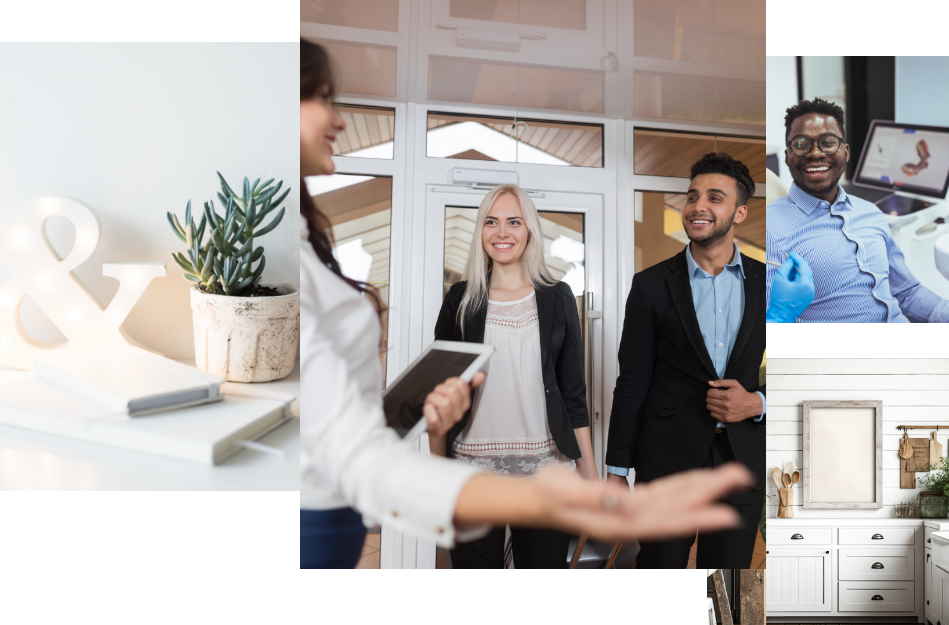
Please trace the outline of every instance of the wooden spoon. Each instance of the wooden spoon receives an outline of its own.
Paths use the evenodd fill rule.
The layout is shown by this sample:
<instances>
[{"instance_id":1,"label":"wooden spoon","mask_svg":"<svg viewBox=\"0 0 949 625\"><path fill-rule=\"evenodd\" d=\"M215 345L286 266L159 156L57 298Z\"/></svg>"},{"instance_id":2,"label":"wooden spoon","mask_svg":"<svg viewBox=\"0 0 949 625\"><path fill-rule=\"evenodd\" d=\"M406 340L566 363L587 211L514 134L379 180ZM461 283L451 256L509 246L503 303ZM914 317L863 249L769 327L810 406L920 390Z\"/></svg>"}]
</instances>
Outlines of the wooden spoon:
<instances>
[{"instance_id":1,"label":"wooden spoon","mask_svg":"<svg viewBox=\"0 0 949 625\"><path fill-rule=\"evenodd\" d=\"M778 489L782 488L782 473L780 467L775 467L772 471L772 477L775 484Z\"/></svg>"},{"instance_id":2,"label":"wooden spoon","mask_svg":"<svg viewBox=\"0 0 949 625\"><path fill-rule=\"evenodd\" d=\"M791 484L791 476L787 474L783 474L782 478L782 482L783 482L785 488L789 487Z\"/></svg>"},{"instance_id":3,"label":"wooden spoon","mask_svg":"<svg viewBox=\"0 0 949 625\"><path fill-rule=\"evenodd\" d=\"M800 480L800 473L799 471L795 471L792 475L792 480L793 484L797 484Z\"/></svg>"}]
</instances>

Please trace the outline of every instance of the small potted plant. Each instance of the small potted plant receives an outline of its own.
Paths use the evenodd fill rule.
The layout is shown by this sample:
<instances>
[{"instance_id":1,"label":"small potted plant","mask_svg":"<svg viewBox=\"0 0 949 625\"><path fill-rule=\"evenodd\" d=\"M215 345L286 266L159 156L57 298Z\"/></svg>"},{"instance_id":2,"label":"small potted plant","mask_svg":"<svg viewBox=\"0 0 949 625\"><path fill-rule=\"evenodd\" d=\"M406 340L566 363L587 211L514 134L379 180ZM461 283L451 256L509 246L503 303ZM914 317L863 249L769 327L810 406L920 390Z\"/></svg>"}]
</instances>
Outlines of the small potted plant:
<instances>
[{"instance_id":1,"label":"small potted plant","mask_svg":"<svg viewBox=\"0 0 949 625\"><path fill-rule=\"evenodd\" d=\"M933 464L929 466L929 473L918 479L920 484L929 490L919 493L921 512L921 518L947 518L947 497L949 489L949 462L944 462L940 465Z\"/></svg>"},{"instance_id":2,"label":"small potted plant","mask_svg":"<svg viewBox=\"0 0 949 625\"><path fill-rule=\"evenodd\" d=\"M284 182L254 180L253 185L245 176L241 195L235 193L218 171L222 191L217 194L224 209L224 215L217 214L213 201L207 202L196 226L189 199L182 224L174 213L168 212L168 219L176 235L187 247L187 254L173 253L173 259L184 271L184 278L191 283L191 306L193 311L196 365L201 369L235 382L265 382L286 377L294 368L299 342L300 299L298 290L290 285L261 283L266 260L263 247L255 247L256 240L274 230L284 217L284 208L273 214L287 196L290 189L277 196ZM270 222L262 224L269 215Z\"/></svg>"}]
</instances>

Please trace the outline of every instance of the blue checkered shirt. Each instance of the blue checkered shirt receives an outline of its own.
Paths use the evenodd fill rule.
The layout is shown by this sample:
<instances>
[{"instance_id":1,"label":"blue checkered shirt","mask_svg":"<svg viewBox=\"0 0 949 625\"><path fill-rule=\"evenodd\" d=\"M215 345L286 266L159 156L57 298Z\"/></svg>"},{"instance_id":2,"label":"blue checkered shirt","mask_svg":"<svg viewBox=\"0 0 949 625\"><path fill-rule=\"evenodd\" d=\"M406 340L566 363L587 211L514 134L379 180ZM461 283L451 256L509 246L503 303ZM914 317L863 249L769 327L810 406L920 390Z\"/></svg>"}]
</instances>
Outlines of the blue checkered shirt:
<instances>
[{"instance_id":1,"label":"blue checkered shirt","mask_svg":"<svg viewBox=\"0 0 949 625\"><path fill-rule=\"evenodd\" d=\"M790 192L767 207L767 258L778 263L785 262L788 252L795 251L807 260L814 274L815 296L810 306L803 312L796 322L949 322L949 303L921 285L908 268L903 253L896 245L881 211L874 204L847 194L841 186L832 205L808 194L793 183ZM768 264L766 274L767 296L769 303L773 277L777 267Z\"/></svg>"}]
</instances>

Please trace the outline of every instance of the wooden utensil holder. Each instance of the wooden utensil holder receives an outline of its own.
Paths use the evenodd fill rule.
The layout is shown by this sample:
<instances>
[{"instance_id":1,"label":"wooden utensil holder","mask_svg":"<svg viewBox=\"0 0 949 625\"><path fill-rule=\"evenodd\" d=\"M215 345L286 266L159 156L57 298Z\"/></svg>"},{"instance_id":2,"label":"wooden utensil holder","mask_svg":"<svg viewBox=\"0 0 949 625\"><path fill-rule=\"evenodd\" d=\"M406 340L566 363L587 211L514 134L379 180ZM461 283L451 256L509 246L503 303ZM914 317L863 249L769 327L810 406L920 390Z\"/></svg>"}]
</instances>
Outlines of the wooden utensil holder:
<instances>
[{"instance_id":1,"label":"wooden utensil holder","mask_svg":"<svg viewBox=\"0 0 949 625\"><path fill-rule=\"evenodd\" d=\"M793 503L793 494L794 490L791 488L784 488L782 489L778 489L779 503L779 507L777 515L780 518L794 518Z\"/></svg>"}]
</instances>

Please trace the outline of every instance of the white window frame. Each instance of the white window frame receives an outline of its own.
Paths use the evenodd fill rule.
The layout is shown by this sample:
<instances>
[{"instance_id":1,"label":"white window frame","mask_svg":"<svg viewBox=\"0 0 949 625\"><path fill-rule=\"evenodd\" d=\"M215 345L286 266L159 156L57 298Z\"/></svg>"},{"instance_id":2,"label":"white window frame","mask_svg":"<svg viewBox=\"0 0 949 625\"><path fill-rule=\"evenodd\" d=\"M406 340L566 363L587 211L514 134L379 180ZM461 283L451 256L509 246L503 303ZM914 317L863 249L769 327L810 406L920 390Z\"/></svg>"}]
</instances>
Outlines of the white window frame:
<instances>
[{"instance_id":1,"label":"white window frame","mask_svg":"<svg viewBox=\"0 0 949 625\"><path fill-rule=\"evenodd\" d=\"M455 47L455 32L460 28L521 35L521 52L530 54L563 55L565 47L573 52L598 54L602 49L615 46L615 29L610 28L603 16L616 14L616 0L586 0L586 30L580 30L450 17L450 0L420 0L419 23L419 34L422 41Z\"/></svg>"}]
</instances>

